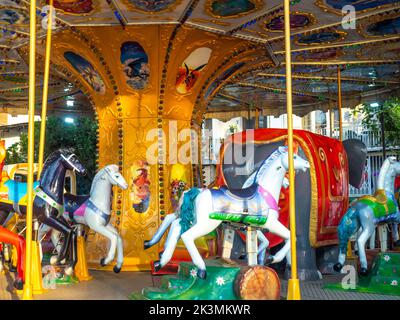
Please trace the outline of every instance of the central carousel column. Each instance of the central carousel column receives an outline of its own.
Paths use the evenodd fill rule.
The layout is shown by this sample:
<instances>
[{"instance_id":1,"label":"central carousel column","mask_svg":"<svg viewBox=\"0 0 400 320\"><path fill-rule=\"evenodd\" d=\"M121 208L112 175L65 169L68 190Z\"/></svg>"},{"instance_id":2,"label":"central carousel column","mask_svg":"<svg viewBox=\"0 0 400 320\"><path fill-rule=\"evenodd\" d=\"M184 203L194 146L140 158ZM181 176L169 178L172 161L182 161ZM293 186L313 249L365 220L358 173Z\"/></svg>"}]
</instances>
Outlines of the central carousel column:
<instances>
[{"instance_id":1,"label":"central carousel column","mask_svg":"<svg viewBox=\"0 0 400 320\"><path fill-rule=\"evenodd\" d=\"M194 181L192 164L177 154L190 154L190 128L200 134L201 113L193 117L194 106L199 102L199 94L204 91L211 77L218 74L220 65L228 67L227 57L236 56L235 51L238 47L246 48L248 41L234 39L180 25L111 27L92 27L72 28L58 33L54 38L53 63L67 75L77 78L95 108L99 125L98 136L98 167L116 163L130 186L125 191L115 187L111 222L122 235L124 243L124 261L123 270L146 270L150 268L150 261L157 260L160 247L156 246L147 250L143 250L143 242L154 234L166 214L173 212L176 204L171 188L180 182L192 187ZM88 261L92 267L100 267L99 260L106 255L108 241L100 235L90 232L87 242ZM192 140L192 149L197 146Z\"/></svg>"}]
</instances>

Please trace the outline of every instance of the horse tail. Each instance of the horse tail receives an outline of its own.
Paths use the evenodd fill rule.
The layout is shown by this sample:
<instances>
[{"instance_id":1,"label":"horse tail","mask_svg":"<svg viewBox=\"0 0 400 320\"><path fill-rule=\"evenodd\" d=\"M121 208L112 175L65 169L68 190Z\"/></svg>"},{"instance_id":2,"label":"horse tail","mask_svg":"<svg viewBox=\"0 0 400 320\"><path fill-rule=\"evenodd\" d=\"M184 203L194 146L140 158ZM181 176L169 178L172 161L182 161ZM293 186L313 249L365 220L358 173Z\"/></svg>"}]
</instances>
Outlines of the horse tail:
<instances>
[{"instance_id":1,"label":"horse tail","mask_svg":"<svg viewBox=\"0 0 400 320\"><path fill-rule=\"evenodd\" d=\"M183 201L181 206L180 207L179 212L180 210L180 216L181 234L182 234L190 228L194 223L195 225L195 200L201 191L201 190L197 188L193 188L188 191L184 193Z\"/></svg>"},{"instance_id":2,"label":"horse tail","mask_svg":"<svg viewBox=\"0 0 400 320\"><path fill-rule=\"evenodd\" d=\"M359 212L356 206L351 206L342 218L339 224L338 229L339 247L341 253L346 254L347 252L347 246L349 238L359 229Z\"/></svg>"}]
</instances>

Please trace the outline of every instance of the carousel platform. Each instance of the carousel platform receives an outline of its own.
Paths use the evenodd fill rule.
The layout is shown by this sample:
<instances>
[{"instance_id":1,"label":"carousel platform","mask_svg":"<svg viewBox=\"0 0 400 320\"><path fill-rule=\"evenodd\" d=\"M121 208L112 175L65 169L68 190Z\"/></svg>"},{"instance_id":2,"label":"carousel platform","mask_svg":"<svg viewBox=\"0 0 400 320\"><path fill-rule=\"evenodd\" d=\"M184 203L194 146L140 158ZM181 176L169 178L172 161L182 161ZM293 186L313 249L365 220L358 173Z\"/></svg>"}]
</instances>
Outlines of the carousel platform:
<instances>
[{"instance_id":1,"label":"carousel platform","mask_svg":"<svg viewBox=\"0 0 400 320\"><path fill-rule=\"evenodd\" d=\"M34 296L34 300L127 300L132 291L140 291L143 287L155 286L160 280L160 276L152 277L150 272L123 272L119 274L103 271L90 271L93 278L91 281L68 285L58 285L56 289L49 289L43 294ZM333 276L324 276L324 280L300 283L302 299L305 300L400 300L400 296L344 291L324 289L324 286L330 283L339 283L342 277L340 274ZM0 300L18 300L19 296L12 290L13 274L7 274L5 275L0 275ZM286 299L287 289L287 281L281 280L281 299Z\"/></svg>"}]
</instances>

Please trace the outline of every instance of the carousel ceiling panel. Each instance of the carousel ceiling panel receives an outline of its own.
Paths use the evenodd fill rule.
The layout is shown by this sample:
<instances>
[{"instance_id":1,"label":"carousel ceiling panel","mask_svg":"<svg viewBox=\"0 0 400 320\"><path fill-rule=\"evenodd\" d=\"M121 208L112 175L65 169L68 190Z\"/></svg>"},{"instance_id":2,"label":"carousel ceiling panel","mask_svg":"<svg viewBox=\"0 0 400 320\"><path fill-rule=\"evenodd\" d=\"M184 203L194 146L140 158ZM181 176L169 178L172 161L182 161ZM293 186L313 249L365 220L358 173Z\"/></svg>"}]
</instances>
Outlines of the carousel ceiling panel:
<instances>
[{"instance_id":1,"label":"carousel ceiling panel","mask_svg":"<svg viewBox=\"0 0 400 320\"><path fill-rule=\"evenodd\" d=\"M279 7L283 3L279 0L201 0L195 8L187 23L190 25L206 28L212 30L231 33L238 28L252 24L254 20ZM255 36L258 38L261 36Z\"/></svg>"},{"instance_id":2,"label":"carousel ceiling panel","mask_svg":"<svg viewBox=\"0 0 400 320\"><path fill-rule=\"evenodd\" d=\"M161 1L157 0L117 0L115 2L119 10L127 21L128 24L159 23L176 23L187 9L192 1L188 0L165 0Z\"/></svg>"},{"instance_id":3,"label":"carousel ceiling panel","mask_svg":"<svg viewBox=\"0 0 400 320\"><path fill-rule=\"evenodd\" d=\"M56 9L56 17L69 25L79 26L80 25L119 25L119 21L113 10L109 7L108 1L90 0L74 0L70 1L54 0L54 6ZM49 0L40 0L37 7L42 8L48 4Z\"/></svg>"}]
</instances>

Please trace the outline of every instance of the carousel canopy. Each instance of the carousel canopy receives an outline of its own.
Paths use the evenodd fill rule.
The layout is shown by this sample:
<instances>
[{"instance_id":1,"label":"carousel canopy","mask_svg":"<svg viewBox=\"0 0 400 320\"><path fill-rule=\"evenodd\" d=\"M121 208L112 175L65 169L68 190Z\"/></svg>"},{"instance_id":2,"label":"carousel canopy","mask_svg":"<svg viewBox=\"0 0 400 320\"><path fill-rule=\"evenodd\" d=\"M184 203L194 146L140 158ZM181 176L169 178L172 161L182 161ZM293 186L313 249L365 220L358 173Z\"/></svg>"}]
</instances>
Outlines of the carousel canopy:
<instances>
[{"instance_id":1,"label":"carousel canopy","mask_svg":"<svg viewBox=\"0 0 400 320\"><path fill-rule=\"evenodd\" d=\"M225 120L233 116L248 116L257 106L263 114L279 115L286 111L285 84L285 53L283 27L283 0L166 0L161 1L115 0L100 1L92 0L54 0L57 25L53 36L65 28L95 26L116 26L115 32L124 32L124 27L130 25L169 24L180 24L240 40L245 39L265 48L265 61L260 57L242 71L240 63L218 73L209 90L205 90L202 103L207 105L207 117L215 117ZM399 44L400 16L400 1L388 0L292 0L291 6L292 57L293 61L293 95L294 113L301 116L313 110L326 110L337 107L338 87L337 81L338 65L341 70L343 107L353 107L362 102L379 101L397 93L400 82L400 48ZM28 96L28 58L26 49L29 44L29 1L17 0L1 0L0 7L0 106L7 113L26 113ZM90 105L80 89L68 81L56 68L52 68L49 86L49 109L71 109L77 112L90 112ZM42 26L46 17L46 1L37 1L38 43L45 41L46 31ZM37 71L37 103L41 101L43 74L43 56L38 55Z\"/></svg>"}]
</instances>

